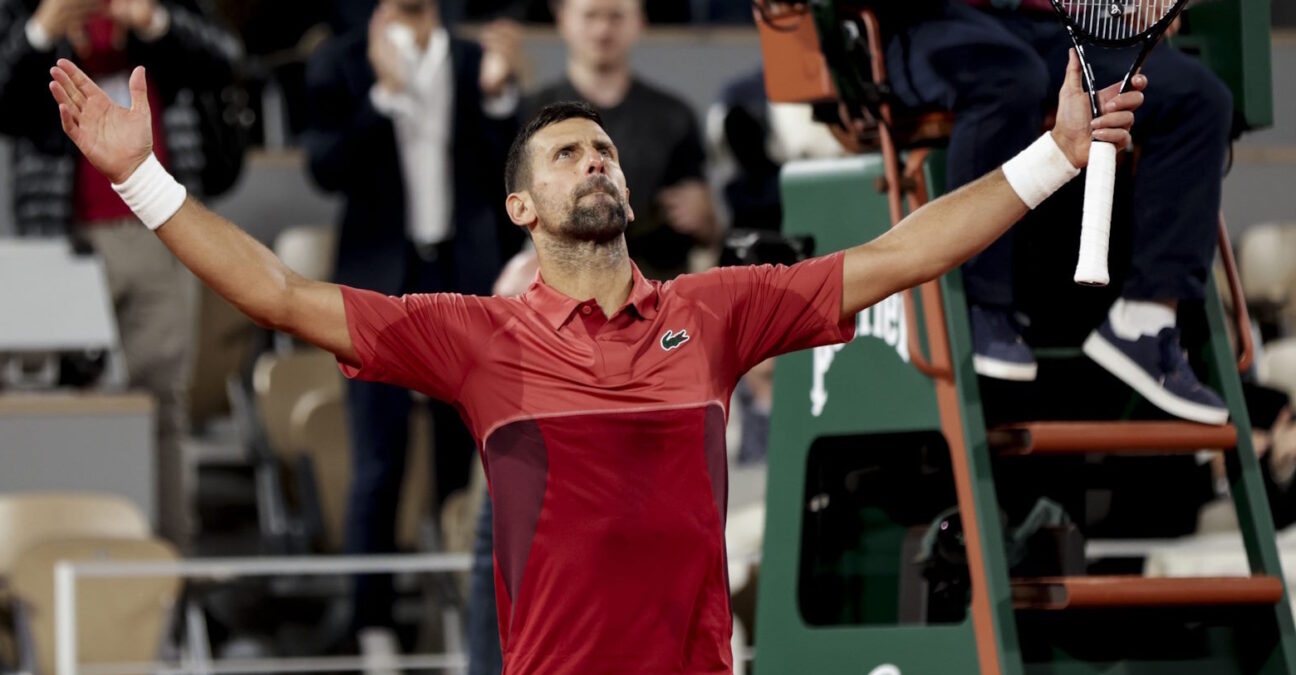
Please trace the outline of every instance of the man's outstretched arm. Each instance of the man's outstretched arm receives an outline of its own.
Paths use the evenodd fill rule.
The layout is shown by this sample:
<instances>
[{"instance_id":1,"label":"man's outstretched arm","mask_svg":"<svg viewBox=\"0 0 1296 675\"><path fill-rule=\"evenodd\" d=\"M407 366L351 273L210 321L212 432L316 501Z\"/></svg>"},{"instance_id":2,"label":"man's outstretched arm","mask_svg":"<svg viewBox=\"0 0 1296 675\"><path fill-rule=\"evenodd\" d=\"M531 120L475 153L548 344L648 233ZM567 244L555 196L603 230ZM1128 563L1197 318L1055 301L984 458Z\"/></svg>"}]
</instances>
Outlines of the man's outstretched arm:
<instances>
[{"instance_id":1,"label":"man's outstretched arm","mask_svg":"<svg viewBox=\"0 0 1296 675\"><path fill-rule=\"evenodd\" d=\"M997 170L924 206L882 236L846 251L843 276L842 317L847 318L891 295L940 276L985 249L1025 215L1030 206L1012 185L1003 169ZM1135 76L1132 91L1117 96L1119 84L1101 92L1104 115L1093 121L1087 93L1083 91L1079 62L1072 52L1065 82L1059 96L1058 118L1050 135L1057 148L1048 147L1048 138L1040 139L1028 164L1018 165L1054 189L1049 173L1061 171L1077 172L1087 164L1091 139L1111 142L1119 148L1128 145L1134 110L1142 103L1146 77ZM1053 153L1053 165L1035 166L1041 153Z\"/></svg>"},{"instance_id":2,"label":"man's outstretched arm","mask_svg":"<svg viewBox=\"0 0 1296 675\"><path fill-rule=\"evenodd\" d=\"M288 333L334 354L351 364L359 362L349 334L341 290L337 285L308 279L291 270L266 247L231 222L207 209L195 199L189 197L184 205L157 233L165 245L200 279L259 325Z\"/></svg>"},{"instance_id":3,"label":"man's outstretched arm","mask_svg":"<svg viewBox=\"0 0 1296 675\"><path fill-rule=\"evenodd\" d=\"M353 364L358 358L349 335L341 290L335 285L306 279L292 271L268 249L232 223L206 209L196 200L188 197L163 223L150 222L149 214L137 212L148 226L155 228L160 239L196 276L260 325L284 331L331 352ZM116 186L140 179L135 172L156 162L152 157L152 126L143 67L135 70L130 78L131 109L116 106L78 67L62 59L51 71L50 89L59 106L63 129L91 163ZM148 195L147 204L166 203L177 194L164 189L171 179L158 169L165 181L137 186Z\"/></svg>"}]
</instances>

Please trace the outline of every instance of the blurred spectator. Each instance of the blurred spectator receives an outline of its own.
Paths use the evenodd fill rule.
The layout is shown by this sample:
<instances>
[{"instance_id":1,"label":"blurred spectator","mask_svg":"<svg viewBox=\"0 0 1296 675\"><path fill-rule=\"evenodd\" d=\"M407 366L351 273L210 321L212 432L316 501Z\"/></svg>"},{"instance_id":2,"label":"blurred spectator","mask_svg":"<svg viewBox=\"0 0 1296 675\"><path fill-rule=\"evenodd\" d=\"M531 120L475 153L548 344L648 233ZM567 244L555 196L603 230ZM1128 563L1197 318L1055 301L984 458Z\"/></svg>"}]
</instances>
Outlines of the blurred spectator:
<instances>
[{"instance_id":1,"label":"blurred spectator","mask_svg":"<svg viewBox=\"0 0 1296 675\"><path fill-rule=\"evenodd\" d=\"M248 56L244 69L246 85L251 96L250 104L260 113L255 117L261 126L251 131L258 144L273 148L292 142L305 128L305 63L311 51L334 31L331 5L316 0L214 0L217 10L232 29L238 31ZM281 101L282 107L274 104Z\"/></svg>"},{"instance_id":2,"label":"blurred spectator","mask_svg":"<svg viewBox=\"0 0 1296 675\"><path fill-rule=\"evenodd\" d=\"M324 46L310 61L307 78L312 120L304 139L313 176L321 187L346 196L335 275L340 283L393 295L434 292L489 293L510 242L520 236L504 216L501 176L507 148L515 131L518 94L512 79L521 57L519 28L508 24L491 25L483 31L481 45L453 38L441 24L436 0L382 0L367 27ZM353 553L380 553L394 550L396 512L406 457L411 400L409 391L388 385L349 381L348 402L354 448L352 489L347 519L347 550ZM436 494L439 501L467 483L475 444L453 407L433 401ZM357 579L355 616L356 628L391 624L392 591L389 577Z\"/></svg>"},{"instance_id":3,"label":"blurred spectator","mask_svg":"<svg viewBox=\"0 0 1296 675\"><path fill-rule=\"evenodd\" d=\"M765 91L763 67L726 82L717 102L708 113L707 128L714 156L723 158L725 176L721 188L731 227L737 229L777 232L781 229L782 209L778 180L781 163L770 153L774 142L769 103Z\"/></svg>"},{"instance_id":4,"label":"blurred spectator","mask_svg":"<svg viewBox=\"0 0 1296 675\"><path fill-rule=\"evenodd\" d=\"M1163 43L1152 50L1142 69L1152 83L1146 104L1138 109L1132 133L1141 150L1133 187L1133 257L1130 271L1107 319L1085 340L1085 354L1167 413L1203 423L1224 424L1229 412L1217 394L1199 382L1183 355L1175 314L1179 300L1201 300L1214 253L1223 173L1233 111L1230 92L1203 64ZM933 0L894 4L881 11L893 36L886 48L890 81L894 93L909 106L942 106L955 112L955 125L950 139L946 188L952 190L995 168L1036 139L1063 77L1071 41L1046 0ZM962 267L970 308L976 371L986 377L1023 381L1035 380L1037 365L1018 322L1012 281L1013 235L1011 231ZM1128 56L1118 51L1096 49L1087 55L1102 86L1118 81L1128 66Z\"/></svg>"},{"instance_id":5,"label":"blurred spectator","mask_svg":"<svg viewBox=\"0 0 1296 675\"><path fill-rule=\"evenodd\" d=\"M692 22L697 23L722 24L751 24L753 20L752 0L692 0Z\"/></svg>"},{"instance_id":6,"label":"blurred spectator","mask_svg":"<svg viewBox=\"0 0 1296 675\"><path fill-rule=\"evenodd\" d=\"M292 49L309 29L318 25L331 23L335 16L327 3L322 3L317 0L213 0L218 12L231 28L238 32L249 55L265 55Z\"/></svg>"},{"instance_id":7,"label":"blurred spectator","mask_svg":"<svg viewBox=\"0 0 1296 675\"><path fill-rule=\"evenodd\" d=\"M646 277L666 280L688 271L690 253L694 246L715 244L720 232L704 177L704 152L695 114L680 98L637 79L631 69L630 54L642 34L644 23L643 0L560 0L555 2L558 28L568 50L566 77L532 95L525 107L530 112L560 100L583 99L600 110L607 133L617 140L625 160L623 167L630 190L630 204L636 218L625 235L632 256Z\"/></svg>"},{"instance_id":8,"label":"blurred spectator","mask_svg":"<svg viewBox=\"0 0 1296 675\"><path fill-rule=\"evenodd\" d=\"M340 34L348 33L367 24L378 4L378 0L330 0L331 11L330 19L335 31Z\"/></svg>"},{"instance_id":9,"label":"blurred spectator","mask_svg":"<svg viewBox=\"0 0 1296 675\"><path fill-rule=\"evenodd\" d=\"M1296 476L1296 422L1293 418L1291 400L1285 391L1244 381L1243 390L1252 427L1253 446L1260 464L1270 508L1276 529L1281 530L1296 522L1296 492L1293 488L1293 480ZM1225 468L1224 453L1213 453L1212 469L1220 495L1226 495L1228 482Z\"/></svg>"},{"instance_id":10,"label":"blurred spectator","mask_svg":"<svg viewBox=\"0 0 1296 675\"><path fill-rule=\"evenodd\" d=\"M13 137L14 215L20 236L74 235L86 239L104 260L131 388L145 389L157 399L157 502L160 534L184 547L190 533L189 482L180 445L188 427L186 398L191 365L196 287L191 276L151 232L135 218L107 181L84 160L61 130L54 101L48 96L49 69L59 57L79 63L119 104L130 106L127 80L133 66L144 65L149 71L155 154L192 192L202 195L208 158L204 154L202 117L194 106L195 91L216 91L229 84L241 51L239 43L207 14L199 0L0 0L0 132Z\"/></svg>"},{"instance_id":11,"label":"blurred spectator","mask_svg":"<svg viewBox=\"0 0 1296 675\"><path fill-rule=\"evenodd\" d=\"M562 0L448 0L447 14L473 21L505 16L525 21L547 23L554 21L555 8ZM648 22L655 24L671 24L686 23L695 18L691 7L699 0L654 0L643 3ZM750 7L746 0L702 0L703 4L721 4L744 3L748 9L746 16L751 18Z\"/></svg>"}]
</instances>

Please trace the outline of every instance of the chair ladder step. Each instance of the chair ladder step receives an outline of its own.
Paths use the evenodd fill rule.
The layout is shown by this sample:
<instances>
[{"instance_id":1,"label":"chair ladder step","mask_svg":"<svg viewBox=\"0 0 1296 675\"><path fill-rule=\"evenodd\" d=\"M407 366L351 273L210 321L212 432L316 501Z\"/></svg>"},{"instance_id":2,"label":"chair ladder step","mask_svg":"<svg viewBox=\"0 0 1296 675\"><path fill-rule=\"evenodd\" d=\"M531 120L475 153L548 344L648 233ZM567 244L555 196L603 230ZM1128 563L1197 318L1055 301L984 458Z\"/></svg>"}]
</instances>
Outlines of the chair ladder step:
<instances>
[{"instance_id":1,"label":"chair ladder step","mask_svg":"<svg viewBox=\"0 0 1296 675\"><path fill-rule=\"evenodd\" d=\"M1189 607L1263 605L1275 604L1283 598L1283 585L1279 578L1271 576L1229 577L1189 577L1151 578L1136 576L1091 576L1087 577L1061 577L1012 580L1012 596L1016 609L1051 610L1152 607Z\"/></svg>"},{"instance_id":2,"label":"chair ladder step","mask_svg":"<svg viewBox=\"0 0 1296 675\"><path fill-rule=\"evenodd\" d=\"M1079 422L1031 422L1000 426L988 430L987 437L991 448L1000 455L1075 454L1097 452L1113 454L1158 454L1189 453L1204 449L1227 450L1234 448L1237 442L1237 429L1232 425L1213 426L1187 422L1161 421L1083 421Z\"/></svg>"}]
</instances>

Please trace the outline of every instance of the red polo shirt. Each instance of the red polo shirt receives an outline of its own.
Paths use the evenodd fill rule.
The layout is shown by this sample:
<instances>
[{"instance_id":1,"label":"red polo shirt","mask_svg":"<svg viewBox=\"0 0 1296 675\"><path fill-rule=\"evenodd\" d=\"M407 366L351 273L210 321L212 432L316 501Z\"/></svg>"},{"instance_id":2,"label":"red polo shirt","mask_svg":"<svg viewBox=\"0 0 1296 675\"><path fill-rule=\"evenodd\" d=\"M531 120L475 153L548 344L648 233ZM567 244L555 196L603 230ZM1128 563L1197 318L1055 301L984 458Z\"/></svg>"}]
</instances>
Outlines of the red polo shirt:
<instances>
[{"instance_id":1,"label":"red polo shirt","mask_svg":"<svg viewBox=\"0 0 1296 675\"><path fill-rule=\"evenodd\" d=\"M728 403L739 376L768 356L851 339L855 322L840 320L843 256L839 253L787 267L727 267L662 283L647 280L635 268L629 301L609 318L592 302L568 298L537 279L523 296L510 298L434 294L395 298L343 287L350 333L361 367L342 365L346 376L394 383L455 404L479 443L493 499L497 599L506 675L718 674L731 673L731 625L724 542L727 484L725 430Z\"/></svg>"}]
</instances>

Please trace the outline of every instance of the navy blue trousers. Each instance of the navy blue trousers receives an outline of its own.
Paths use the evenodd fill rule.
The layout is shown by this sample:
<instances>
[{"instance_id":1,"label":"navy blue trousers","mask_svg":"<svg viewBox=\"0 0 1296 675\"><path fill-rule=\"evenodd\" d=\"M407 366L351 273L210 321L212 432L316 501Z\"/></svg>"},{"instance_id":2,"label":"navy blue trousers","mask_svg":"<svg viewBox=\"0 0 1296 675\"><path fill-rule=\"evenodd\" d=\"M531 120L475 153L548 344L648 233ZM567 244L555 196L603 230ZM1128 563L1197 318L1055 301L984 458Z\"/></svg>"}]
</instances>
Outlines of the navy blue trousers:
<instances>
[{"instance_id":1,"label":"navy blue trousers","mask_svg":"<svg viewBox=\"0 0 1296 675\"><path fill-rule=\"evenodd\" d=\"M466 619L467 627L466 634L469 662L467 675L500 675L502 668L502 659L494 581L492 501L488 493L484 498L478 521L474 546Z\"/></svg>"},{"instance_id":2,"label":"navy blue trousers","mask_svg":"<svg viewBox=\"0 0 1296 675\"><path fill-rule=\"evenodd\" d=\"M1056 17L1015 12L983 12L951 0L939 15L896 31L888 45L888 74L897 95L909 106L942 106L957 115L948 150L947 190L957 188L996 168L1039 136L1045 110L1053 107L1064 76L1070 41ZM1142 152L1132 188L1133 260L1121 296L1134 299L1200 299L1214 254L1223 171L1234 111L1230 91L1208 68L1192 58L1163 44L1154 48L1142 70L1150 81L1144 105L1137 111L1133 135ZM963 266L964 280L970 302L982 305L1012 306L1012 231ZM1133 51L1087 50L1099 83L1112 83L1122 78L1134 56Z\"/></svg>"},{"instance_id":3,"label":"navy blue trousers","mask_svg":"<svg viewBox=\"0 0 1296 675\"><path fill-rule=\"evenodd\" d=\"M346 552L353 554L379 554L395 552L397 515L406 468L409 422L413 404L409 390L389 385L351 380L348 384L349 427L353 441L352 478L346 521ZM434 448L432 482L438 503L454 490L466 485L476 445L454 407L438 401L429 401ZM391 625L394 596L390 575L360 575L354 580L354 628ZM409 275L402 293L440 292L448 290L447 279L452 278L447 259L425 260L410 252Z\"/></svg>"}]
</instances>

